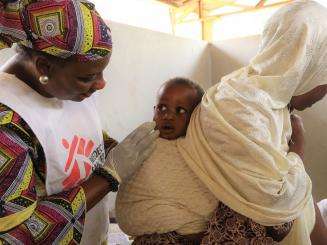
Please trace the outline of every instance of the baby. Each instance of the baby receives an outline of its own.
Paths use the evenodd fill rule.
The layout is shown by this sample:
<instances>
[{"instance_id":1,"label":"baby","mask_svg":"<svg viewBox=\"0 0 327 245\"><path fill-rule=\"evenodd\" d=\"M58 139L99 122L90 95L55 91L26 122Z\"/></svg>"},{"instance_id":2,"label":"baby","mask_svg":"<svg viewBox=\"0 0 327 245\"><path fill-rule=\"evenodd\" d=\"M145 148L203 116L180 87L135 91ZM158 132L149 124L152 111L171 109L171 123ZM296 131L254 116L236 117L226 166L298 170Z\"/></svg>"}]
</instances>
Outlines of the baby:
<instances>
[{"instance_id":1,"label":"baby","mask_svg":"<svg viewBox=\"0 0 327 245\"><path fill-rule=\"evenodd\" d=\"M163 84L161 88L159 89L157 97L157 104L154 108L154 116L153 120L157 123L157 128L160 132L160 137L169 140L173 140L185 136L186 132L190 119L192 113L195 108L201 101L202 97L204 93L203 89L198 85L190 80L183 78L174 78Z\"/></svg>"},{"instance_id":2,"label":"baby","mask_svg":"<svg viewBox=\"0 0 327 245\"><path fill-rule=\"evenodd\" d=\"M151 244L157 244L150 235L156 233L162 234L170 232L175 232L176 236L195 234L203 232L210 217L217 205L216 199L194 174L188 167L177 149L176 140L185 136L192 112L201 101L204 91L199 85L185 78L175 78L168 81L162 85L158 92L156 105L154 108L154 120L160 133L156 150L132 179L128 183L121 185L117 196L116 207L117 221L123 231L129 235L136 237L134 244L142 244L145 242L151 242Z\"/></svg>"}]
</instances>

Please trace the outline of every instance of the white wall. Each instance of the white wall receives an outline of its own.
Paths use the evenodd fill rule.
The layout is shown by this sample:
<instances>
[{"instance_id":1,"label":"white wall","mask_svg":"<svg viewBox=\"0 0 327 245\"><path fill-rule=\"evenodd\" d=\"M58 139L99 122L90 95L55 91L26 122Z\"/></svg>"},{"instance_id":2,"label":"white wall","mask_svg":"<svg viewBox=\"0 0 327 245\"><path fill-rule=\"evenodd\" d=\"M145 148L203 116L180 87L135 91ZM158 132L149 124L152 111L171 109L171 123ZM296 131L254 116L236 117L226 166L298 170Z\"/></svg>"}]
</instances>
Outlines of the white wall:
<instances>
[{"instance_id":1,"label":"white wall","mask_svg":"<svg viewBox=\"0 0 327 245\"><path fill-rule=\"evenodd\" d=\"M309 174L313 182L313 191L317 200L323 199L327 198L327 181L326 183L327 175L327 98L323 99L325 100L319 102L310 109L306 110L305 112L299 113L302 116L304 123L306 139L305 156L305 161L307 168Z\"/></svg>"},{"instance_id":2,"label":"white wall","mask_svg":"<svg viewBox=\"0 0 327 245\"><path fill-rule=\"evenodd\" d=\"M327 186L326 182L327 174L327 97L324 100L318 103L313 107L299 114L302 116L306 132L305 162L310 176L313 182L313 190L315 198L319 200L327 197ZM260 43L260 36L249 37L226 41L216 42L210 45L212 57L212 71L213 83L219 81L221 77L247 64L252 57L256 54Z\"/></svg>"},{"instance_id":3,"label":"white wall","mask_svg":"<svg viewBox=\"0 0 327 245\"><path fill-rule=\"evenodd\" d=\"M212 58L212 78L213 84L217 82L225 75L247 64L250 59L255 55L258 49L260 37L258 36L251 36L245 38L226 40L228 41L221 41L210 44L210 51Z\"/></svg>"}]
</instances>

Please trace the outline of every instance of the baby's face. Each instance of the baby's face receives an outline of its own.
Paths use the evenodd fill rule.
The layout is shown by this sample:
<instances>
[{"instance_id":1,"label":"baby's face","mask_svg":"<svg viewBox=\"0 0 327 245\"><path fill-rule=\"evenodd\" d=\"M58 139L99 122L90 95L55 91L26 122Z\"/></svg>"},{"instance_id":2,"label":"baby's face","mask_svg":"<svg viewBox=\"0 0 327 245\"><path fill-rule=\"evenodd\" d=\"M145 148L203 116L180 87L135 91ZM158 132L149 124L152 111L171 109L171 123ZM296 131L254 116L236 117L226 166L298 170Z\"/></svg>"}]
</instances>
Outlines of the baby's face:
<instances>
[{"instance_id":1,"label":"baby's face","mask_svg":"<svg viewBox=\"0 0 327 245\"><path fill-rule=\"evenodd\" d=\"M160 137L169 140L177 139L178 137L185 136L190 117L195 106L194 103L196 96L196 91L193 89L184 85L168 85L161 88L158 94L157 104L155 107L154 118L153 120L157 123L157 128L160 132Z\"/></svg>"}]
</instances>

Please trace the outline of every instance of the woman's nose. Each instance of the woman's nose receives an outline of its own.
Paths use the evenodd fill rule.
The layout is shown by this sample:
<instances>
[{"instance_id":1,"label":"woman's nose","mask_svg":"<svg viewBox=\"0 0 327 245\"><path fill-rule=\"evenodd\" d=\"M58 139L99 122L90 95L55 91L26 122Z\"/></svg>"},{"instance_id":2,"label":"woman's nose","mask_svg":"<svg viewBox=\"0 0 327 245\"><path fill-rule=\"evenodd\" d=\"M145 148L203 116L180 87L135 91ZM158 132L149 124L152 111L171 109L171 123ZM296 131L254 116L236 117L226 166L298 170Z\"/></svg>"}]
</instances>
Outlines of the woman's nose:
<instances>
[{"instance_id":1,"label":"woman's nose","mask_svg":"<svg viewBox=\"0 0 327 245\"><path fill-rule=\"evenodd\" d=\"M106 80L105 82L104 78L101 78L101 79L95 82L92 87L94 90L99 90L103 89L106 85Z\"/></svg>"}]
</instances>

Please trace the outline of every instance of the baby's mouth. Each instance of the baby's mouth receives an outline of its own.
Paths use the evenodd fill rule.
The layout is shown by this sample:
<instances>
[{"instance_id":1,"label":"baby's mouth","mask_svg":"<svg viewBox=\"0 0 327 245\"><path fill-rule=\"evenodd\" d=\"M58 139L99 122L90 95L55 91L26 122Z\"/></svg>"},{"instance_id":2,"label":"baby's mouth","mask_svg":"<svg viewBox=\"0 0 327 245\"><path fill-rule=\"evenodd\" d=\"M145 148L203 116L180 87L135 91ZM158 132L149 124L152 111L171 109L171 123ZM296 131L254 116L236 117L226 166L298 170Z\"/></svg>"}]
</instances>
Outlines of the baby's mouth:
<instances>
[{"instance_id":1,"label":"baby's mouth","mask_svg":"<svg viewBox=\"0 0 327 245\"><path fill-rule=\"evenodd\" d=\"M162 130L162 131L166 132L170 132L174 130L174 127L170 124L163 124L161 128Z\"/></svg>"}]
</instances>

